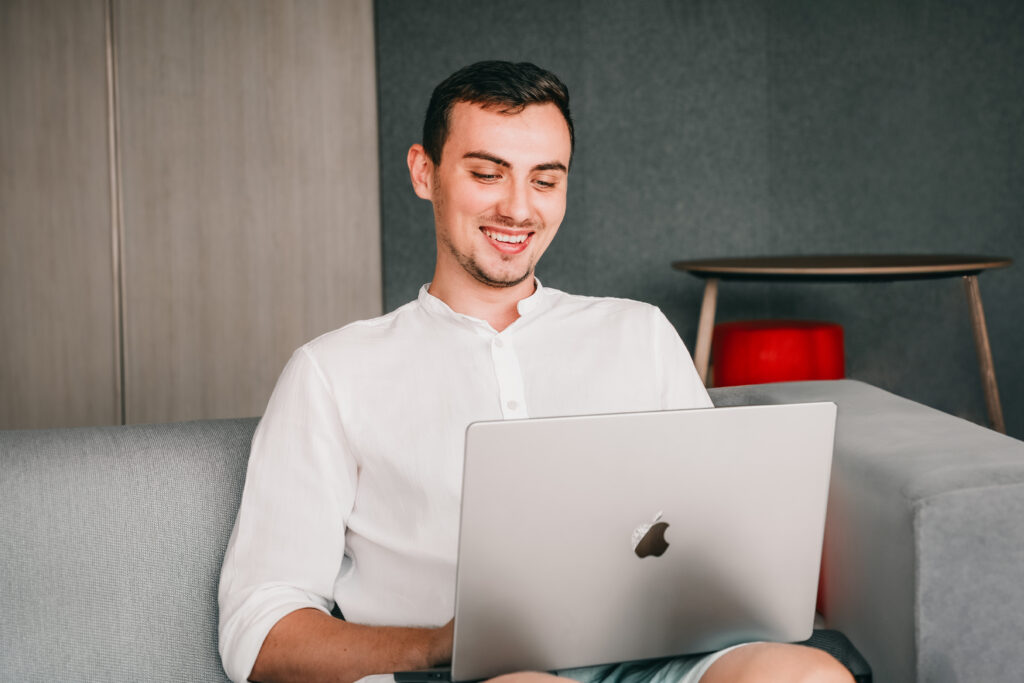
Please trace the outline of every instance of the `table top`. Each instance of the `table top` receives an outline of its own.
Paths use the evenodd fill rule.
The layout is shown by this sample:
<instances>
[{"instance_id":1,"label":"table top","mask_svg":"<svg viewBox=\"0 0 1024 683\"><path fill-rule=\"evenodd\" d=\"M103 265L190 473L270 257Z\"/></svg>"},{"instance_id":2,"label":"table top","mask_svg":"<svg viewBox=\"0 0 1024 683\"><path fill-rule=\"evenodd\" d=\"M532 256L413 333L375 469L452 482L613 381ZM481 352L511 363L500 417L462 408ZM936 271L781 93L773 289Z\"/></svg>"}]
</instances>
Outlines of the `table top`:
<instances>
[{"instance_id":1,"label":"table top","mask_svg":"<svg viewBox=\"0 0 1024 683\"><path fill-rule=\"evenodd\" d=\"M819 255L775 256L740 258L720 258L673 262L673 268L704 278L743 279L836 280L890 280L940 278L978 274L984 270L1009 267L1013 260L1002 257L971 255L936 254L850 254L846 255Z\"/></svg>"}]
</instances>

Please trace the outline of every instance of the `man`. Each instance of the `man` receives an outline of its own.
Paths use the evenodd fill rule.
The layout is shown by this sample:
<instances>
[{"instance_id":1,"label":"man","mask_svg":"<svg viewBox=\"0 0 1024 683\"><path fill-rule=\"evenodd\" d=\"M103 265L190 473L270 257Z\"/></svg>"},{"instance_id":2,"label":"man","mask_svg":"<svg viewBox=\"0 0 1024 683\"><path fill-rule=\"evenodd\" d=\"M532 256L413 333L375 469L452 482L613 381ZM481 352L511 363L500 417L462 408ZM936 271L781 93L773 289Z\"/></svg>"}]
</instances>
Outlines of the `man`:
<instances>
[{"instance_id":1,"label":"man","mask_svg":"<svg viewBox=\"0 0 1024 683\"><path fill-rule=\"evenodd\" d=\"M710 406L710 401L675 330L655 307L630 301L572 296L542 286L534 276L534 267L554 237L564 216L574 137L566 88L555 76L528 63L481 62L456 73L436 88L427 111L422 143L409 149L408 164L415 194L433 203L437 246L435 276L414 301L381 318L351 324L300 347L283 372L255 436L243 499L222 570L220 642L226 672L235 680L352 681L369 675L434 666L450 661L464 427L475 420ZM831 676L814 680L850 680L844 669L822 652L793 646L758 643L708 657L682 658L656 674L674 680L732 680L767 671L788 682L812 673ZM588 681L618 674L613 666L565 673ZM346 620L328 614L336 603Z\"/></svg>"}]
</instances>

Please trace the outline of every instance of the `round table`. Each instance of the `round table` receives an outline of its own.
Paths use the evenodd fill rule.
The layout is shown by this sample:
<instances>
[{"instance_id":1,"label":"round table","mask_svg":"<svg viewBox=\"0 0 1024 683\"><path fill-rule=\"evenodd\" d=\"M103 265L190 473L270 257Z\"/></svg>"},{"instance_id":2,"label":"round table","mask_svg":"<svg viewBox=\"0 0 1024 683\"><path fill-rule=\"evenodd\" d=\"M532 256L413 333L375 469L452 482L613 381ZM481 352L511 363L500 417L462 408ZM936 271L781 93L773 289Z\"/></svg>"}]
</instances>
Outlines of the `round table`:
<instances>
[{"instance_id":1,"label":"round table","mask_svg":"<svg viewBox=\"0 0 1024 683\"><path fill-rule=\"evenodd\" d=\"M818 255L739 258L721 258L674 262L672 267L706 280L698 327L698 333L695 351L695 364L702 380L707 380L719 280L793 281L843 281L847 282L882 281L960 277L964 279L989 418L993 428L1005 434L1005 426L997 386L977 276L985 270L1008 267L1013 260L1000 257L968 255L927 255L879 254L875 255Z\"/></svg>"}]
</instances>

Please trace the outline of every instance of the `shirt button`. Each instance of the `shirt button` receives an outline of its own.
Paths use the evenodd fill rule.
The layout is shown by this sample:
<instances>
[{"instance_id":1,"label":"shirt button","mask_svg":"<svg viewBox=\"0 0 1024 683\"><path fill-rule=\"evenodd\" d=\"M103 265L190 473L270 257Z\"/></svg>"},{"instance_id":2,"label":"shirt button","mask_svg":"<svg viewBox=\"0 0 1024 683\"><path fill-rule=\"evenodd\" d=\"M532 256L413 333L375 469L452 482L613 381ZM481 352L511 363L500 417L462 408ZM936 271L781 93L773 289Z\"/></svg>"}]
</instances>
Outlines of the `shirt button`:
<instances>
[{"instance_id":1,"label":"shirt button","mask_svg":"<svg viewBox=\"0 0 1024 683\"><path fill-rule=\"evenodd\" d=\"M495 338L494 342L494 346L497 348L502 348L504 345L503 340L499 338Z\"/></svg>"},{"instance_id":2,"label":"shirt button","mask_svg":"<svg viewBox=\"0 0 1024 683\"><path fill-rule=\"evenodd\" d=\"M510 410L516 410L518 407L518 402L514 400L509 400L506 404L507 408Z\"/></svg>"}]
</instances>

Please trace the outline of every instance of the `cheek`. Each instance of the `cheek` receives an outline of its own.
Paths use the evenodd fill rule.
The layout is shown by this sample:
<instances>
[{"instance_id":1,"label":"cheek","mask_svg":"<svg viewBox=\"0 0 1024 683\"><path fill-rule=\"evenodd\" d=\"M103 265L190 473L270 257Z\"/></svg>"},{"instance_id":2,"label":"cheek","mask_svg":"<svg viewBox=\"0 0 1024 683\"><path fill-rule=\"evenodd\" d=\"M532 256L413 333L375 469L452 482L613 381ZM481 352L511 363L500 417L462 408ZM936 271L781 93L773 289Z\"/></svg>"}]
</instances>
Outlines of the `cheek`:
<instances>
[{"instance_id":1,"label":"cheek","mask_svg":"<svg viewBox=\"0 0 1024 683\"><path fill-rule=\"evenodd\" d=\"M493 214L495 206L499 200L497 194L489 189L478 186L466 188L461 192L455 194L449 198L451 202L450 206L462 216L472 219L482 216Z\"/></svg>"},{"instance_id":2,"label":"cheek","mask_svg":"<svg viewBox=\"0 0 1024 683\"><path fill-rule=\"evenodd\" d=\"M543 204L541 210L545 224L549 227L557 227L563 219L566 211L566 206L565 195L563 194L551 198Z\"/></svg>"}]
</instances>

